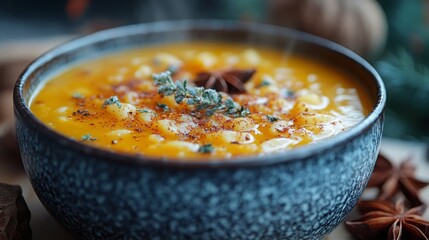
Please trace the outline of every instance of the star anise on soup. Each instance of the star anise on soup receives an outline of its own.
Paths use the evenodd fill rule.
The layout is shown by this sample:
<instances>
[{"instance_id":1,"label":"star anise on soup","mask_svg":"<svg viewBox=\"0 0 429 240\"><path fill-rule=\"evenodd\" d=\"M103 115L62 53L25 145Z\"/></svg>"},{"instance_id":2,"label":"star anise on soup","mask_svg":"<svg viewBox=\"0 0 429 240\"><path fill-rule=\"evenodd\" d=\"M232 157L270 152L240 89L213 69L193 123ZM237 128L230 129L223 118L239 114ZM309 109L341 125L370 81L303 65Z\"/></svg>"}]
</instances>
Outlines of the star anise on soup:
<instances>
[{"instance_id":1,"label":"star anise on soup","mask_svg":"<svg viewBox=\"0 0 429 240\"><path fill-rule=\"evenodd\" d=\"M409 209L405 208L403 200L398 200L395 205L389 202L377 200L372 201L362 201L358 203L358 206L363 215L361 218L351 221L346 221L345 224L347 229L354 235L356 239L365 240L415 240L419 239L424 240L429 240L429 222L423 219L421 215L425 212L426 207L423 205Z\"/></svg>"},{"instance_id":2,"label":"star anise on soup","mask_svg":"<svg viewBox=\"0 0 429 240\"><path fill-rule=\"evenodd\" d=\"M198 86L208 89L210 88L227 93L245 93L246 91L244 84L249 81L256 71L256 69L229 69L225 70L211 71L198 72L193 82Z\"/></svg>"},{"instance_id":3,"label":"star anise on soup","mask_svg":"<svg viewBox=\"0 0 429 240\"><path fill-rule=\"evenodd\" d=\"M413 206L417 206L423 204L419 197L419 193L420 189L426 187L429 183L418 180L415 177L415 167L411 161L411 158L404 161L398 166L394 166L386 157L379 155L372 175L368 183L368 187L378 187L379 189L378 199L383 200L388 200L393 199L398 192L402 192L403 194L411 204Z\"/></svg>"}]
</instances>

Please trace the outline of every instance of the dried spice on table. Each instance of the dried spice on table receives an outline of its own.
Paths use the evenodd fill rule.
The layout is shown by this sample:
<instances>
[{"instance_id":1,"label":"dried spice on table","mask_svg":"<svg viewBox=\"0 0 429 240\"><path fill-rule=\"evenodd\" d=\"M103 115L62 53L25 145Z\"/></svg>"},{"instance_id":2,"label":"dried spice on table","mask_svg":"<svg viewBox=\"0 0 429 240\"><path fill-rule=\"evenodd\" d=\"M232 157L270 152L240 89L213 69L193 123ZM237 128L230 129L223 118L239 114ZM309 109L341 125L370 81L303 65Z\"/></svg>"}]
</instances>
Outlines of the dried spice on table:
<instances>
[{"instance_id":1,"label":"dried spice on table","mask_svg":"<svg viewBox=\"0 0 429 240\"><path fill-rule=\"evenodd\" d=\"M399 200L394 204L384 201L376 200L374 201L362 201L358 203L358 206L363 215L361 218L351 221L346 221L345 226L353 235L356 239L365 240L379 240L383 239L392 240L415 240L419 239L424 240L428 240L429 232L429 222L425 220L421 216L426 208L424 205L408 209L404 205L404 200Z\"/></svg>"},{"instance_id":2,"label":"dried spice on table","mask_svg":"<svg viewBox=\"0 0 429 240\"><path fill-rule=\"evenodd\" d=\"M198 86L203 87L207 89L213 89L227 93L245 93L246 91L244 84L251 79L256 71L255 69L246 69L242 70L238 69L228 69L230 70L216 71L211 72L207 71L201 72L197 74L195 80L194 78L194 83Z\"/></svg>"},{"instance_id":3,"label":"dried spice on table","mask_svg":"<svg viewBox=\"0 0 429 240\"><path fill-rule=\"evenodd\" d=\"M368 183L368 187L378 187L379 189L378 199L383 200L390 200L394 198L398 192L402 192L407 199L413 206L417 206L422 204L419 194L420 189L426 187L429 183L416 179L415 174L415 167L410 158L404 161L398 166L394 166L386 157L379 155L378 159L375 166L373 173Z\"/></svg>"}]
</instances>

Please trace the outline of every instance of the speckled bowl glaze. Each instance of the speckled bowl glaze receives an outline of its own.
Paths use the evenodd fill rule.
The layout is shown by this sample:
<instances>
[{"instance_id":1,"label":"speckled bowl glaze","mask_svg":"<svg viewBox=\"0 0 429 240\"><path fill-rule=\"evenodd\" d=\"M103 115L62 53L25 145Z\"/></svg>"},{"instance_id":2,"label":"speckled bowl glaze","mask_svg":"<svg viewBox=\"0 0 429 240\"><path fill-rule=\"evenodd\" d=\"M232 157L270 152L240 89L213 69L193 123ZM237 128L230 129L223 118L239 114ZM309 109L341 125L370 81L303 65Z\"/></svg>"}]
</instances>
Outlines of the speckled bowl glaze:
<instances>
[{"instance_id":1,"label":"speckled bowl glaze","mask_svg":"<svg viewBox=\"0 0 429 240\"><path fill-rule=\"evenodd\" d=\"M45 54L31 64L20 77L15 87L14 98L17 136L25 169L39 198L52 215L78 239L214 239L268 239L321 239L339 225L355 205L371 174L379 148L383 125L383 112L386 96L381 79L370 65L352 52L331 42L296 31L265 25L216 21L176 21L134 25L103 31L69 42ZM112 153L76 142L55 132L39 121L30 111L28 105L37 90L47 78L77 63L109 53L153 44L188 40L234 41L249 44L260 44L278 47L288 54L291 50L335 64L357 76L367 88L374 104L372 112L360 124L348 131L318 143L271 155L243 157L227 161L219 159L197 162L184 159L168 160Z\"/></svg>"}]
</instances>

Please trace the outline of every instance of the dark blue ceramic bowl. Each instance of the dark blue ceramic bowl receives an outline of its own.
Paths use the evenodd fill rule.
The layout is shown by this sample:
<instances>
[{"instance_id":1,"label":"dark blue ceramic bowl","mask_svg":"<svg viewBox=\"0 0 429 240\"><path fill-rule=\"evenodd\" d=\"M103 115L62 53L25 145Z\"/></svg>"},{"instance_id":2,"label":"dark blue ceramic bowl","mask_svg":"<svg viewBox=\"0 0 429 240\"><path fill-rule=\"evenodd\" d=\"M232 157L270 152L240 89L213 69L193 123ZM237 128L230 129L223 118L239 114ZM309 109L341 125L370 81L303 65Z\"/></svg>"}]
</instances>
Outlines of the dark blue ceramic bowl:
<instances>
[{"instance_id":1,"label":"dark blue ceramic bowl","mask_svg":"<svg viewBox=\"0 0 429 240\"><path fill-rule=\"evenodd\" d=\"M379 148L383 125L383 111L386 97L383 83L378 75L370 65L355 54L331 42L296 31L266 25L212 21L176 21L135 25L99 32L67 43L47 53L32 63L20 77L15 87L14 98L17 134L24 166L39 198L52 215L76 237L82 239L251 239L320 239L332 231L354 207L371 174ZM47 78L73 65L108 53L165 42L173 42L185 40L202 40L231 41L272 46L284 50L286 54L292 50L334 64L358 77L367 89L373 103L372 112L360 123L351 130L318 143L271 155L243 157L228 161L217 159L199 162L183 160L173 160L131 156L110 152L79 143L55 132L42 123L30 112L28 105L32 97Z\"/></svg>"}]
</instances>

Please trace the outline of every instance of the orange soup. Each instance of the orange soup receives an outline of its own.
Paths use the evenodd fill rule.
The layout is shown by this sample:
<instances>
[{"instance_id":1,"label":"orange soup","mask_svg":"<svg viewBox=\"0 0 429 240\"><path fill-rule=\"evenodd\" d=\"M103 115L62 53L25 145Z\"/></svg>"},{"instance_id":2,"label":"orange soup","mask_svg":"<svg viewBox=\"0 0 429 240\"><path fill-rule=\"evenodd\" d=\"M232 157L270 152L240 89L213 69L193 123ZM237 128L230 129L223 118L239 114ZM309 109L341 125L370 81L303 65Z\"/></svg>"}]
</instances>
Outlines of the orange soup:
<instances>
[{"instance_id":1,"label":"orange soup","mask_svg":"<svg viewBox=\"0 0 429 240\"><path fill-rule=\"evenodd\" d=\"M105 149L122 153L161 157L199 159L221 158L225 159L247 155L267 154L277 151L284 151L307 144L312 144L347 130L363 120L370 110L371 105L366 91L356 78L337 67L321 61L297 55L291 55L275 49L227 43L191 42L160 45L114 54L78 65L48 80L31 102L31 111L43 122L54 130L78 141Z\"/></svg>"}]
</instances>

